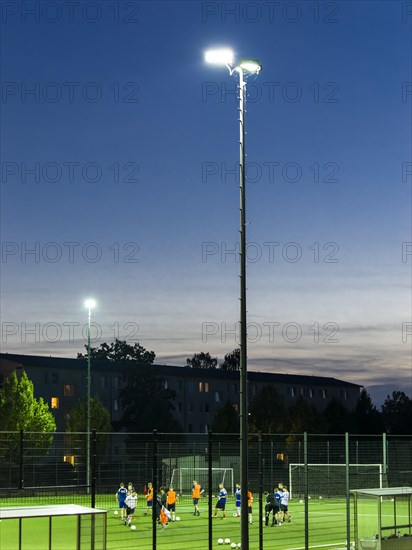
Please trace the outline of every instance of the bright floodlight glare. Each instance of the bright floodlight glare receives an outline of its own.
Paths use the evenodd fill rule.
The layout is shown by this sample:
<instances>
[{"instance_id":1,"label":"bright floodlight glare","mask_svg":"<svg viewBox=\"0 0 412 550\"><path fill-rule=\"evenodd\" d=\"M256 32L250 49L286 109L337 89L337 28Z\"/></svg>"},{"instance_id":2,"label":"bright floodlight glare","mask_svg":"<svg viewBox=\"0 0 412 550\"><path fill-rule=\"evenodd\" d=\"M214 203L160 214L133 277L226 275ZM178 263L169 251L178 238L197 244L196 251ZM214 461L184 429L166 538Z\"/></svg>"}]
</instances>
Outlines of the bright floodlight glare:
<instances>
[{"instance_id":1,"label":"bright floodlight glare","mask_svg":"<svg viewBox=\"0 0 412 550\"><path fill-rule=\"evenodd\" d=\"M230 65L234 63L234 55L232 49L224 49L209 50L205 52L205 60L207 63L223 65Z\"/></svg>"},{"instance_id":2,"label":"bright floodlight glare","mask_svg":"<svg viewBox=\"0 0 412 550\"><path fill-rule=\"evenodd\" d=\"M93 309L96 305L96 301L93 299L87 299L85 302L85 307L87 307L89 309Z\"/></svg>"},{"instance_id":3,"label":"bright floodlight glare","mask_svg":"<svg viewBox=\"0 0 412 550\"><path fill-rule=\"evenodd\" d=\"M258 59L241 59L239 63L239 67L240 67L244 70L251 73L259 73L261 69L261 65Z\"/></svg>"}]
</instances>

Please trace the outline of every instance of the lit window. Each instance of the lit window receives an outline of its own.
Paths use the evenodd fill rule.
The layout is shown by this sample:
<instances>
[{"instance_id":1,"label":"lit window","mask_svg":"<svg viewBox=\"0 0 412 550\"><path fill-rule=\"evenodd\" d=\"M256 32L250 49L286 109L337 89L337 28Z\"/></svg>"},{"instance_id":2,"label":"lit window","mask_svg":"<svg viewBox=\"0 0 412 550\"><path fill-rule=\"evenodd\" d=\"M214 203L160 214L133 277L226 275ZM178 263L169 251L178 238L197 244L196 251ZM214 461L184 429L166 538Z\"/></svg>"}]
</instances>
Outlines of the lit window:
<instances>
[{"instance_id":1,"label":"lit window","mask_svg":"<svg viewBox=\"0 0 412 550\"><path fill-rule=\"evenodd\" d=\"M235 403L232 405L235 411L238 412L239 407L238 404L239 403Z\"/></svg>"},{"instance_id":2,"label":"lit window","mask_svg":"<svg viewBox=\"0 0 412 550\"><path fill-rule=\"evenodd\" d=\"M222 400L221 399L220 392L216 391L218 392L215 392L215 402L218 403Z\"/></svg>"},{"instance_id":3,"label":"lit window","mask_svg":"<svg viewBox=\"0 0 412 550\"><path fill-rule=\"evenodd\" d=\"M51 400L51 409L59 409L59 398L57 397L52 397Z\"/></svg>"},{"instance_id":4,"label":"lit window","mask_svg":"<svg viewBox=\"0 0 412 550\"><path fill-rule=\"evenodd\" d=\"M205 385L205 392L208 393L209 391L209 383L206 382Z\"/></svg>"},{"instance_id":5,"label":"lit window","mask_svg":"<svg viewBox=\"0 0 412 550\"><path fill-rule=\"evenodd\" d=\"M64 396L69 397L73 397L74 395L74 385L70 384L64 384L64 388L63 386L64 392Z\"/></svg>"},{"instance_id":6,"label":"lit window","mask_svg":"<svg viewBox=\"0 0 412 550\"><path fill-rule=\"evenodd\" d=\"M276 458L277 460L284 461L285 459L284 453L277 453Z\"/></svg>"},{"instance_id":7,"label":"lit window","mask_svg":"<svg viewBox=\"0 0 412 550\"><path fill-rule=\"evenodd\" d=\"M203 382L199 382L199 392L203 392Z\"/></svg>"},{"instance_id":8,"label":"lit window","mask_svg":"<svg viewBox=\"0 0 412 550\"><path fill-rule=\"evenodd\" d=\"M69 463L73 466L75 466L75 456L73 455L64 455L64 457L63 461Z\"/></svg>"},{"instance_id":9,"label":"lit window","mask_svg":"<svg viewBox=\"0 0 412 550\"><path fill-rule=\"evenodd\" d=\"M309 397L312 398L313 398L313 389L311 388L309 388Z\"/></svg>"}]
</instances>

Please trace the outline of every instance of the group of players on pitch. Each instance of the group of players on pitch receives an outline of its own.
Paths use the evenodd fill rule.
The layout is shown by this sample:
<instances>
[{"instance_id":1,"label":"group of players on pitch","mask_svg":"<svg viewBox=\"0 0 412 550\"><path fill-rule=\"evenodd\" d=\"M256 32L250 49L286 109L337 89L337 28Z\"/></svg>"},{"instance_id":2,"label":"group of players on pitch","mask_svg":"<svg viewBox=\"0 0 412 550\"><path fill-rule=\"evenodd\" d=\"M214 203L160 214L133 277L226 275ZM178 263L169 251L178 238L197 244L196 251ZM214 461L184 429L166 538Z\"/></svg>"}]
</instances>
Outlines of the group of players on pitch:
<instances>
[{"instance_id":1,"label":"group of players on pitch","mask_svg":"<svg viewBox=\"0 0 412 550\"><path fill-rule=\"evenodd\" d=\"M148 483L145 493L146 505L145 517L151 509L156 513L157 523L165 528L170 521L174 522L180 520L176 516L176 504L178 500L177 494L173 487L160 487L154 507L153 505L154 489L152 483ZM271 526L280 525L285 521L291 522L292 518L288 510L289 494L287 487L280 483L271 492L265 492L266 501L265 510L265 526L269 525L270 514L272 513L272 519ZM123 524L130 527L135 514L138 498L132 483L130 481L127 488L121 482L116 494ZM218 498L212 518L216 518L219 511L223 512L221 518L226 520L226 503L229 495L222 482L219 486ZM198 481L194 479L192 489L192 499L194 507L194 516L200 516L199 501L204 491ZM236 511L232 516L241 517L241 501L242 497L241 486L237 482L234 494ZM248 506L248 520L252 525L252 510L253 496L250 489L247 494Z\"/></svg>"},{"instance_id":2,"label":"group of players on pitch","mask_svg":"<svg viewBox=\"0 0 412 550\"><path fill-rule=\"evenodd\" d=\"M157 496L155 506L153 506L154 489L152 483L148 483L147 491L145 491L146 509L144 516L146 516L151 509L155 511L158 524L165 528L169 521L176 522L176 516L175 507L178 500L176 492L171 485L167 490L166 487L161 487ZM120 510L121 518L124 524L134 529L135 527L131 525L136 513L138 498L137 494L131 482L129 482L126 490L124 483L120 484L115 496Z\"/></svg>"},{"instance_id":3,"label":"group of players on pitch","mask_svg":"<svg viewBox=\"0 0 412 550\"><path fill-rule=\"evenodd\" d=\"M272 511L272 518L271 527L276 525L281 526L284 521L291 522L292 517L288 510L289 497L289 493L286 486L280 483L274 488L273 493L265 492L266 499L265 512L265 526L269 525L270 514Z\"/></svg>"}]
</instances>

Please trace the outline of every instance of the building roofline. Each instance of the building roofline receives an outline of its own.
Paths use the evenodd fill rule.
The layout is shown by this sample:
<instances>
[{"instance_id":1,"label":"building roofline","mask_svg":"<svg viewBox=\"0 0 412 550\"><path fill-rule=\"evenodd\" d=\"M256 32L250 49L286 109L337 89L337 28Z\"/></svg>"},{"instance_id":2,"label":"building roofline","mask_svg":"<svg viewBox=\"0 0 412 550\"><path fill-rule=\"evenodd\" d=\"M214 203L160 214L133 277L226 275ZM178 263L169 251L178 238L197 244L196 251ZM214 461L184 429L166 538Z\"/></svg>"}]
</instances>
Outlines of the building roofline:
<instances>
[{"instance_id":1,"label":"building roofline","mask_svg":"<svg viewBox=\"0 0 412 550\"><path fill-rule=\"evenodd\" d=\"M331 377L325 377L313 375L285 374L248 370L248 381L275 383L293 384L320 385L354 387L362 388L362 385L344 381ZM85 368L87 361L83 359L4 353L0 353L0 360L4 360L15 363L22 367L40 367L74 369L80 369ZM141 364L136 366L136 368L147 369L156 369L159 375L171 375L177 377L195 377L204 378L207 370L207 379L220 379L239 380L239 372L219 369L205 369L183 366L161 365L155 363L151 365ZM92 359L92 366L93 370L101 372L109 372L114 373L122 367L125 363L110 361Z\"/></svg>"}]
</instances>

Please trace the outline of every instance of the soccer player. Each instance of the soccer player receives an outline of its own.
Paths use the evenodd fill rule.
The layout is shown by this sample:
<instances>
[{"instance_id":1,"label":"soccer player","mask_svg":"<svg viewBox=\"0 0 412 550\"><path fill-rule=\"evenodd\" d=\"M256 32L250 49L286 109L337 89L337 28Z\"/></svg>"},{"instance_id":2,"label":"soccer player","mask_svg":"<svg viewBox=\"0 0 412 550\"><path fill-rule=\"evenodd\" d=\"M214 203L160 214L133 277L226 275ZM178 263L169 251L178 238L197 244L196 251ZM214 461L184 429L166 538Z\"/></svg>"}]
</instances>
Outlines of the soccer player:
<instances>
[{"instance_id":1,"label":"soccer player","mask_svg":"<svg viewBox=\"0 0 412 550\"><path fill-rule=\"evenodd\" d=\"M171 522L175 522L176 515L175 508L178 499L177 495L172 486L170 486L167 495L167 509L171 514Z\"/></svg>"},{"instance_id":2,"label":"soccer player","mask_svg":"<svg viewBox=\"0 0 412 550\"><path fill-rule=\"evenodd\" d=\"M282 524L282 520L283 516L282 516L280 504L281 502L282 493L282 489L278 486L274 489L275 507L273 513L272 526L276 525L281 526Z\"/></svg>"},{"instance_id":3,"label":"soccer player","mask_svg":"<svg viewBox=\"0 0 412 550\"><path fill-rule=\"evenodd\" d=\"M218 509L222 511L222 518L220 519L226 519L225 506L226 505L227 493L226 488L225 490L224 486L223 483L219 484L219 497L215 507L214 514L213 518L217 516Z\"/></svg>"},{"instance_id":4,"label":"soccer player","mask_svg":"<svg viewBox=\"0 0 412 550\"><path fill-rule=\"evenodd\" d=\"M196 479L193 481L192 492L192 496L194 508L194 516L200 516L200 512L198 504L200 498L204 491L201 486Z\"/></svg>"},{"instance_id":5,"label":"soccer player","mask_svg":"<svg viewBox=\"0 0 412 550\"><path fill-rule=\"evenodd\" d=\"M149 482L148 485L147 493L145 496L147 503L146 512L145 510L144 516L147 516L149 509L152 509L153 507L153 494L154 490L153 486L151 482Z\"/></svg>"},{"instance_id":6,"label":"soccer player","mask_svg":"<svg viewBox=\"0 0 412 550\"><path fill-rule=\"evenodd\" d=\"M125 525L130 526L137 506L138 498L136 491L132 491L126 498L125 500L127 517L125 524Z\"/></svg>"},{"instance_id":7,"label":"soccer player","mask_svg":"<svg viewBox=\"0 0 412 550\"><path fill-rule=\"evenodd\" d=\"M121 512L121 518L124 523L126 520L126 510L127 506L125 502L127 495L127 490L123 482L121 482L117 491L116 492L115 497Z\"/></svg>"},{"instance_id":8,"label":"soccer player","mask_svg":"<svg viewBox=\"0 0 412 550\"><path fill-rule=\"evenodd\" d=\"M265 513L265 525L268 526L269 522L270 513L273 512L274 515L275 501L274 492L268 493L270 492L265 491L264 495L266 496Z\"/></svg>"},{"instance_id":9,"label":"soccer player","mask_svg":"<svg viewBox=\"0 0 412 550\"><path fill-rule=\"evenodd\" d=\"M253 496L251 491L249 490L247 495L248 501L248 513L249 523L252 524L252 510Z\"/></svg>"},{"instance_id":10,"label":"soccer player","mask_svg":"<svg viewBox=\"0 0 412 550\"><path fill-rule=\"evenodd\" d=\"M291 522L292 518L292 517L288 510L289 493L286 486L282 486L283 489L281 494L280 507L280 512L282 515L282 521L283 521L287 518L287 522Z\"/></svg>"},{"instance_id":11,"label":"soccer player","mask_svg":"<svg viewBox=\"0 0 412 550\"><path fill-rule=\"evenodd\" d=\"M239 483L237 483L235 489L234 493L235 499L236 512L236 516L239 517L241 516L241 487Z\"/></svg>"}]
</instances>

